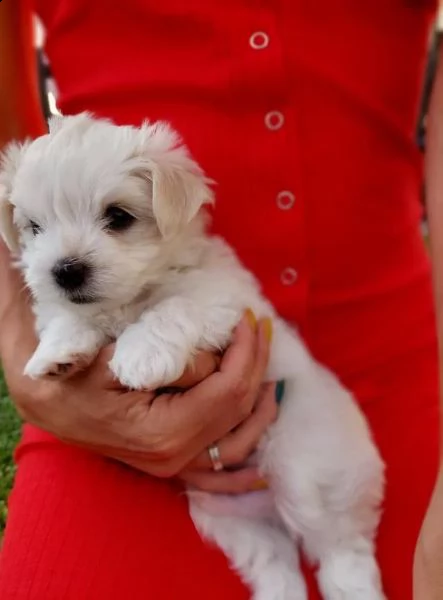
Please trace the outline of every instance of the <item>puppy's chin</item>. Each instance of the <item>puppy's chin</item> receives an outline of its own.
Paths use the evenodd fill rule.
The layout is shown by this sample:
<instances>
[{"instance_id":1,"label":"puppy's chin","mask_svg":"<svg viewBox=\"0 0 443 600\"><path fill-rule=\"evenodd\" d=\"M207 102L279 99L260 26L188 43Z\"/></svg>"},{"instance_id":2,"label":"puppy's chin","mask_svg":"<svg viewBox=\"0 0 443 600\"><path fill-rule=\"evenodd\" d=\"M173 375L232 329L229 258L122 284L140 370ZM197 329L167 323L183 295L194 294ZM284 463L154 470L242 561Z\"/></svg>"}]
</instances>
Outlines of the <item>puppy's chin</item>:
<instances>
[{"instance_id":1,"label":"puppy's chin","mask_svg":"<svg viewBox=\"0 0 443 600\"><path fill-rule=\"evenodd\" d=\"M70 294L66 296L69 301L74 304L79 305L86 305L98 303L101 299L98 296L90 294Z\"/></svg>"}]
</instances>

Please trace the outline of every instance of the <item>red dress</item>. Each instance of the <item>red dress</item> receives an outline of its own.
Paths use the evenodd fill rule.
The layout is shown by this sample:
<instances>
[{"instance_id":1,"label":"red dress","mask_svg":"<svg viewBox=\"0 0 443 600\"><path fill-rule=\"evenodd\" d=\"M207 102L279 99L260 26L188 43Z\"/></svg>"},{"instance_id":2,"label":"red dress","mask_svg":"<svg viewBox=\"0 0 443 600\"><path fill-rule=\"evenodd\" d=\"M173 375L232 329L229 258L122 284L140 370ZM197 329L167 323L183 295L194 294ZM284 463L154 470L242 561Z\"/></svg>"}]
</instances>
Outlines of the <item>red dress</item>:
<instances>
[{"instance_id":1,"label":"red dress","mask_svg":"<svg viewBox=\"0 0 443 600\"><path fill-rule=\"evenodd\" d=\"M65 114L87 109L121 123L139 124L143 118L169 120L177 128L208 174L219 182L214 228L226 237L260 279L267 294L285 318L298 324L314 355L334 370L356 395L367 416L387 464L387 496L378 545L386 592L390 600L410 600L413 551L437 470L438 410L436 339L429 263L419 232L422 159L413 142L429 32L436 5L432 0L129 0L119 3L100 0L36 0L36 8L48 30L46 50L60 91L60 107ZM4 600L108 600L127 598L242 600L250 597L219 552L202 543L188 518L186 503L173 484L161 482L59 442L34 428L27 428L17 456L19 468L0 565L0 597ZM309 599L319 598L312 582Z\"/></svg>"}]
</instances>

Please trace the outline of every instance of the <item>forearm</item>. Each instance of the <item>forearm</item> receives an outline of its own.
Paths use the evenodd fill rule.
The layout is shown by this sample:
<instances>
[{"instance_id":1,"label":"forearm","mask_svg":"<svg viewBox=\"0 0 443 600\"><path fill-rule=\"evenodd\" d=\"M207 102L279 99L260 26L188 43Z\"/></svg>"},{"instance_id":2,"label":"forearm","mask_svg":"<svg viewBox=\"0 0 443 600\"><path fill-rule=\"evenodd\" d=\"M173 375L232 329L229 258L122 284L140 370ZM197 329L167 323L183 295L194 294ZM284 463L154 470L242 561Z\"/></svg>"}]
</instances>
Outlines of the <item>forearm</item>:
<instances>
[{"instance_id":1,"label":"forearm","mask_svg":"<svg viewBox=\"0 0 443 600\"><path fill-rule=\"evenodd\" d=\"M32 15L27 0L5 0L0 6L0 149L12 139L23 139L29 136L34 137L46 132L46 126L40 107L35 56L33 41ZM29 299L18 271L11 267L9 253L4 244L0 243L0 354L6 374L11 376L20 370L27 357L32 351L35 341L32 335L32 318L29 306Z\"/></svg>"},{"instance_id":2,"label":"forearm","mask_svg":"<svg viewBox=\"0 0 443 600\"><path fill-rule=\"evenodd\" d=\"M429 110L427 126L426 173L426 194L430 236L438 336L440 352L440 381L443 382L443 51L440 47L438 65ZM443 456L442 454L438 481L434 491L433 499L424 523L417 549L415 567L415 600L436 600L443 597ZM443 395L441 395L441 415L443 415Z\"/></svg>"},{"instance_id":3,"label":"forearm","mask_svg":"<svg viewBox=\"0 0 443 600\"><path fill-rule=\"evenodd\" d=\"M12 267L9 252L2 241L0 244L0 284L1 288L0 299L0 356L6 372L10 372L21 367L32 352L35 345L35 338L33 334L33 319L30 304L30 299L18 270Z\"/></svg>"},{"instance_id":4,"label":"forearm","mask_svg":"<svg viewBox=\"0 0 443 600\"><path fill-rule=\"evenodd\" d=\"M427 145L425 166L426 186L426 199L429 224L433 273L437 318L438 333L440 348L440 356L443 357L443 233L443 45L439 50L439 62L435 78L433 92L431 96L427 125Z\"/></svg>"}]
</instances>

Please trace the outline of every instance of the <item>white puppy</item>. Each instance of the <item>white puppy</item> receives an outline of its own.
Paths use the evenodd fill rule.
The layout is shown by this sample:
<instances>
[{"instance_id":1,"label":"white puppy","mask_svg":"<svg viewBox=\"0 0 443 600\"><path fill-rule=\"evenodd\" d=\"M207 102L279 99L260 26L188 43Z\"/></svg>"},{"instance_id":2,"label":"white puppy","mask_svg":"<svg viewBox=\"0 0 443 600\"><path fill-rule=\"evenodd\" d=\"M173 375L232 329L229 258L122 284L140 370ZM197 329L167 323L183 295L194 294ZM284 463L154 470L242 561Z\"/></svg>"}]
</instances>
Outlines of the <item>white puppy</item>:
<instances>
[{"instance_id":1,"label":"white puppy","mask_svg":"<svg viewBox=\"0 0 443 600\"><path fill-rule=\"evenodd\" d=\"M154 389L178 379L195 350L224 348L245 308L249 307L260 317L271 316L275 326L267 378L286 381L285 397L278 419L262 441L257 456L262 471L270 483L271 491L256 492L239 497L190 493L190 514L202 535L220 546L251 589L255 600L306 600L306 589L298 564L298 549L302 549L313 563L318 563L318 582L325 600L380 600L384 597L373 549L383 491L383 465L365 421L354 400L333 375L313 360L297 333L287 326L262 296L258 284L223 240L206 234L203 206L213 200L208 181L167 124L121 127L83 115L52 120L50 133L28 144L10 146L3 158L0 180L1 232L9 248L17 255L33 299L40 344L26 366L26 374L34 378L51 374L69 374L91 362L101 347L110 339L116 339L116 349L110 367L117 378L131 388Z\"/></svg>"}]
</instances>

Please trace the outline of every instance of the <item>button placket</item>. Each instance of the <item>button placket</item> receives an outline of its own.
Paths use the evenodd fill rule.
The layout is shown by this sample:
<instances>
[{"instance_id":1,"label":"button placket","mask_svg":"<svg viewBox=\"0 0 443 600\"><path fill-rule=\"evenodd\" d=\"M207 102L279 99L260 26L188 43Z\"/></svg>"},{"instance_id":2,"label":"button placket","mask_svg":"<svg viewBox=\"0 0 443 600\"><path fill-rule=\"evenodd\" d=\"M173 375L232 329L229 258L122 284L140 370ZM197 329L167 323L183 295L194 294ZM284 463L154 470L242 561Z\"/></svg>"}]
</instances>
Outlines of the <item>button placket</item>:
<instances>
[{"instance_id":1,"label":"button placket","mask_svg":"<svg viewBox=\"0 0 443 600\"><path fill-rule=\"evenodd\" d=\"M269 136L268 142L273 151L274 156L286 143L285 127L291 129L291 106L287 107L284 92L286 86L282 83L282 89L278 88L279 82L275 76L275 70L271 71L272 82L271 89L268 88L267 106L262 106L262 120L263 135ZM252 62L252 68L271 68L272 63L281 59L282 50L277 32L267 29L250 32L249 41L250 51L247 59ZM281 219L283 231L290 231L290 223L299 221L298 212L294 210L289 213L299 203L293 190L287 188L284 183L287 176L282 171L279 188L269 189L271 202L273 202L274 211L279 211L279 217L275 212L276 228ZM286 251L282 250L283 254L274 266L274 276L286 290L281 292L291 298L299 298L298 283L303 279L295 267L298 266L299 258L297 249L289 257ZM275 64L277 71L279 64ZM292 183L286 183L288 187Z\"/></svg>"}]
</instances>

